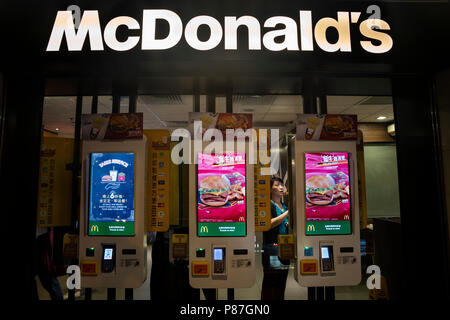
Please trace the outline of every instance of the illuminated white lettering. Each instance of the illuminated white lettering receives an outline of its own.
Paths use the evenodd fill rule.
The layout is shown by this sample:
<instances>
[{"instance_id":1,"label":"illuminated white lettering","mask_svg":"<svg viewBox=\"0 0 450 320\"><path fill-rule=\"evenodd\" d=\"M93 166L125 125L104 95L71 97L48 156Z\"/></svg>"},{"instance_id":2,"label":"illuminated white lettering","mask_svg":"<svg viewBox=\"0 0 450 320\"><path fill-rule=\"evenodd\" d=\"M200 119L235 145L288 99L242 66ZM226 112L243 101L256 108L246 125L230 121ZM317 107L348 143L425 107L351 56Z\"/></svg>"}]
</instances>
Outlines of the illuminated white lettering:
<instances>
[{"instance_id":1,"label":"illuminated white lettering","mask_svg":"<svg viewBox=\"0 0 450 320\"><path fill-rule=\"evenodd\" d=\"M277 17L272 17L266 20L263 27L269 28L273 28L280 24L284 24L286 28L278 30L270 31L265 34L263 38L263 43L266 48L272 51L290 50L299 50L298 43L297 24L292 18L280 16L275 16ZM274 39L280 37L284 37L284 41L277 43Z\"/></svg>"},{"instance_id":2,"label":"illuminated white lettering","mask_svg":"<svg viewBox=\"0 0 450 320\"><path fill-rule=\"evenodd\" d=\"M86 37L89 34L90 47L91 51L100 51L104 50L100 25L98 11L85 10L84 12L77 31L76 33L71 11L58 11L51 34L46 51L59 51L63 36L65 35L69 52L70 51L81 51Z\"/></svg>"},{"instance_id":3,"label":"illuminated white lettering","mask_svg":"<svg viewBox=\"0 0 450 320\"><path fill-rule=\"evenodd\" d=\"M248 29L248 46L249 50L261 50L261 29L259 21L255 17L249 16L243 16L237 19L234 17L225 17L225 50L237 50L237 31L239 26L246 26Z\"/></svg>"},{"instance_id":4,"label":"illuminated white lettering","mask_svg":"<svg viewBox=\"0 0 450 320\"><path fill-rule=\"evenodd\" d=\"M216 18L205 15L197 16L188 21L185 28L179 15L172 11L164 9L144 9L142 17L142 26L136 19L126 16L121 16L111 19L106 25L102 33L98 10L88 10L84 11L78 27L74 26L72 11L58 11L54 23L47 46L46 51L59 51L64 37L67 44L68 51L81 51L87 38L89 38L89 51L100 51L104 50L103 40L112 51L126 51L135 48L141 39L141 50L165 50L175 47L184 35L186 43L195 50L205 51L215 49L224 39L224 50L238 50L238 31L240 27L245 27L248 33L248 50L262 50L262 44L268 51L314 51L314 41L321 50L328 52L352 52L351 41L350 24L358 22L361 12L337 12L337 19L326 17L320 19L314 24L312 20L312 12L308 10L300 10L298 21L286 16L279 16L269 17L264 23L263 27L269 29L262 35L260 22L256 17L245 15L240 17L232 16L224 17L223 26ZM361 46L366 52L378 54L390 51L393 46L393 39L386 31L390 30L389 24L383 20L371 17L360 23L359 28L360 34L369 39L360 41ZM128 36L124 41L118 41L116 33L119 26L124 26L130 30L143 30L141 35ZM162 21L169 25L169 33L157 39L157 27ZM203 25L209 28L209 37L205 40L200 40L198 32ZM327 31L331 28L337 31L337 40L332 44L327 38Z\"/></svg>"},{"instance_id":5,"label":"illuminated white lettering","mask_svg":"<svg viewBox=\"0 0 450 320\"><path fill-rule=\"evenodd\" d=\"M360 31L362 35L366 37L371 39L380 41L382 43L378 45L373 45L371 41L359 41L364 50L369 52L378 54L387 52L391 49L393 45L393 41L391 37L387 34L377 30L390 30L390 27L388 23L380 19L367 19L360 24ZM377 29L372 29L373 24L377 26Z\"/></svg>"},{"instance_id":6,"label":"illuminated white lettering","mask_svg":"<svg viewBox=\"0 0 450 320\"><path fill-rule=\"evenodd\" d=\"M199 16L195 17L188 22L185 29L185 37L186 41L192 48L203 51L212 49L218 46L222 39L223 33L222 27L220 23L215 18L208 16ZM210 30L210 35L209 39L205 41L201 41L198 37L198 28L202 25L207 25Z\"/></svg>"},{"instance_id":7,"label":"illuminated white lettering","mask_svg":"<svg viewBox=\"0 0 450 320\"><path fill-rule=\"evenodd\" d=\"M183 27L181 19L175 12L168 10L164 10L144 10L143 13L142 42L142 50L165 50L174 47L181 39L183 32ZM156 21L158 20L165 20L169 24L170 30L166 38L162 39L156 39Z\"/></svg>"},{"instance_id":8,"label":"illuminated white lettering","mask_svg":"<svg viewBox=\"0 0 450 320\"><path fill-rule=\"evenodd\" d=\"M126 51L131 49L136 46L139 41L139 37L135 36L131 37L127 37L129 38L123 42L119 42L116 37L116 31L119 26L124 25L128 27L128 29L139 29L140 27L138 22L134 19L130 17L123 16L121 17L117 17L111 20L106 26L104 32L104 40L106 44L110 48L117 51Z\"/></svg>"},{"instance_id":9,"label":"illuminated white lettering","mask_svg":"<svg viewBox=\"0 0 450 320\"><path fill-rule=\"evenodd\" d=\"M334 52L338 51L347 52L351 52L350 28L349 19L349 12L338 12L338 20L330 18L323 18L318 21L316 25L314 30L316 42L321 49L328 52ZM328 28L335 28L338 33L338 39L336 43L332 44L327 40L326 33Z\"/></svg>"},{"instance_id":10,"label":"illuminated white lettering","mask_svg":"<svg viewBox=\"0 0 450 320\"><path fill-rule=\"evenodd\" d=\"M311 11L300 11L300 29L301 47L302 51L313 51L313 37L312 22Z\"/></svg>"}]
</instances>

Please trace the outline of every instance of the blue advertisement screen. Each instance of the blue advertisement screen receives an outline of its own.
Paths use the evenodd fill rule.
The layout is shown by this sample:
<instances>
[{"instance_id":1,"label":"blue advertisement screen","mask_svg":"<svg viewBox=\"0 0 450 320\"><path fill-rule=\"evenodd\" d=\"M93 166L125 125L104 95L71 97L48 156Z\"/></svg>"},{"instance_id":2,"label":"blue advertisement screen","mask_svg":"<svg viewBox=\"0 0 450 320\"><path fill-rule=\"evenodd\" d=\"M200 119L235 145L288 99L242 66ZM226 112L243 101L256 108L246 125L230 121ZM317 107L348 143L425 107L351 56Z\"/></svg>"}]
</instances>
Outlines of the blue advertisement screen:
<instances>
[{"instance_id":1,"label":"blue advertisement screen","mask_svg":"<svg viewBox=\"0 0 450 320\"><path fill-rule=\"evenodd\" d=\"M134 236L134 153L90 153L89 206L89 212L88 235L93 236Z\"/></svg>"}]
</instances>

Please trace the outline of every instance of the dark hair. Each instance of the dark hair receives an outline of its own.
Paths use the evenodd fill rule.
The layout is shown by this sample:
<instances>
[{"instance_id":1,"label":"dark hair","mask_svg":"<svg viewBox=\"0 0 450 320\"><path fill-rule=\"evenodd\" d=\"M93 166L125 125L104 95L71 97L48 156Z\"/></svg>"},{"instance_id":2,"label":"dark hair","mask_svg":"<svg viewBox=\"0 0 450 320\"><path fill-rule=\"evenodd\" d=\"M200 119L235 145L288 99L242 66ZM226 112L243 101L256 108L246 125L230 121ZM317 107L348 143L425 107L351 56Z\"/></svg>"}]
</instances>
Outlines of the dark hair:
<instances>
[{"instance_id":1,"label":"dark hair","mask_svg":"<svg viewBox=\"0 0 450 320\"><path fill-rule=\"evenodd\" d=\"M276 175L274 175L271 177L270 184L270 188L272 188L275 181L281 182L283 185L284 183L280 176Z\"/></svg>"}]
</instances>

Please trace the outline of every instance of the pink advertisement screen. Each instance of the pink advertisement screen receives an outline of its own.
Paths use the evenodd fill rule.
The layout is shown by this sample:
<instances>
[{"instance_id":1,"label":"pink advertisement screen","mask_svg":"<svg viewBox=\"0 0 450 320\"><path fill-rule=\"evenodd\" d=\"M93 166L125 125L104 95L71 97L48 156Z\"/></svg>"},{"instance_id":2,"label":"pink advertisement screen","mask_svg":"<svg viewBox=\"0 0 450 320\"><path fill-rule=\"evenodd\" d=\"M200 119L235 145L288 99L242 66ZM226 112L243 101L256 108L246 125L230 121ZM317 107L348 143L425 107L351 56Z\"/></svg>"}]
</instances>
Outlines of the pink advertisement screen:
<instances>
[{"instance_id":1,"label":"pink advertisement screen","mask_svg":"<svg viewBox=\"0 0 450 320\"><path fill-rule=\"evenodd\" d=\"M246 236L246 161L245 154L241 153L212 154L198 153L197 194L197 232L198 236Z\"/></svg>"},{"instance_id":2,"label":"pink advertisement screen","mask_svg":"<svg viewBox=\"0 0 450 320\"><path fill-rule=\"evenodd\" d=\"M346 234L351 234L351 196L349 170L349 153L325 153L305 153L305 176L306 232L307 235Z\"/></svg>"}]
</instances>

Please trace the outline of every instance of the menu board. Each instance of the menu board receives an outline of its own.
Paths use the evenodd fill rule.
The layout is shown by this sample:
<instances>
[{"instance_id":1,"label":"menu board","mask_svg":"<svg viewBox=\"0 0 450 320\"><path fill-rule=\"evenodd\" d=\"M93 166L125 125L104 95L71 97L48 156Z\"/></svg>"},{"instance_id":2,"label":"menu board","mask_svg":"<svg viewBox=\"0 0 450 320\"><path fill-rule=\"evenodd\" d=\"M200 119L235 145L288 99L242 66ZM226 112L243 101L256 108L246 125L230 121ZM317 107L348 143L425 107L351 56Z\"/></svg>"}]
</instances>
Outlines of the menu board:
<instances>
[{"instance_id":1,"label":"menu board","mask_svg":"<svg viewBox=\"0 0 450 320\"><path fill-rule=\"evenodd\" d=\"M265 149L269 152L266 156L270 157L270 148L267 148L270 140L270 131L267 131L267 135L261 135L259 129L256 129L258 133L257 135L257 139L264 139L261 141L258 140L257 158L257 162L254 166L254 186L255 230L256 232L263 231L267 231L271 229L271 204L270 175L262 175L262 169L270 169L270 163L264 164L260 161L260 148Z\"/></svg>"},{"instance_id":2,"label":"menu board","mask_svg":"<svg viewBox=\"0 0 450 320\"><path fill-rule=\"evenodd\" d=\"M88 235L93 236L134 236L134 153L90 153L89 206L89 212Z\"/></svg>"},{"instance_id":3,"label":"menu board","mask_svg":"<svg viewBox=\"0 0 450 320\"><path fill-rule=\"evenodd\" d=\"M43 137L40 153L40 165L38 193L37 227L49 227L66 226L70 225L70 217L72 198L72 171L68 169L68 164L73 163L73 139L69 138L51 137Z\"/></svg>"},{"instance_id":4,"label":"menu board","mask_svg":"<svg viewBox=\"0 0 450 320\"><path fill-rule=\"evenodd\" d=\"M305 153L305 195L306 217L305 229L306 235L328 235L351 234L351 195L349 173L349 153Z\"/></svg>"},{"instance_id":5,"label":"menu board","mask_svg":"<svg viewBox=\"0 0 450 320\"><path fill-rule=\"evenodd\" d=\"M175 198L175 195L171 197L170 192L170 181L171 177L170 170L170 132L167 130L144 130L144 134L148 140L148 163L147 190L151 195L146 197L147 221L146 231L151 232L164 232L169 229L171 205L172 198Z\"/></svg>"},{"instance_id":6,"label":"menu board","mask_svg":"<svg viewBox=\"0 0 450 320\"><path fill-rule=\"evenodd\" d=\"M246 194L245 190L246 178L246 158L244 153L210 154L198 153L197 195L197 235L200 237L213 237L246 236Z\"/></svg>"}]
</instances>

